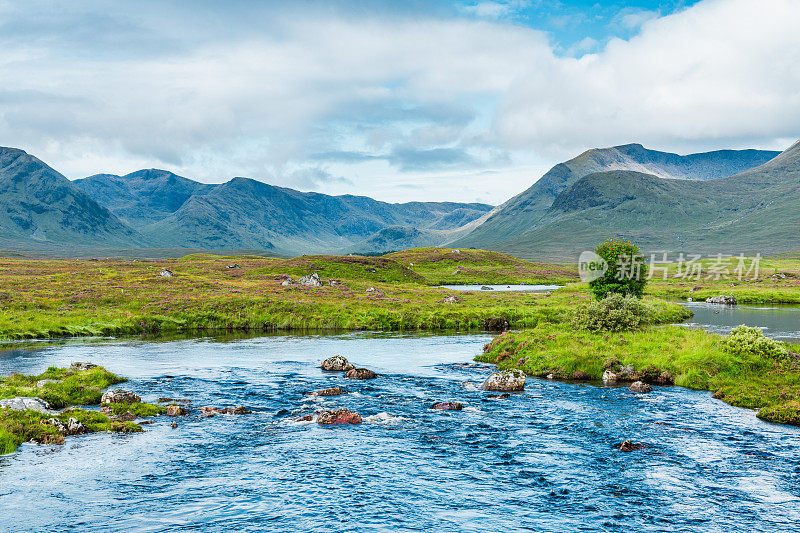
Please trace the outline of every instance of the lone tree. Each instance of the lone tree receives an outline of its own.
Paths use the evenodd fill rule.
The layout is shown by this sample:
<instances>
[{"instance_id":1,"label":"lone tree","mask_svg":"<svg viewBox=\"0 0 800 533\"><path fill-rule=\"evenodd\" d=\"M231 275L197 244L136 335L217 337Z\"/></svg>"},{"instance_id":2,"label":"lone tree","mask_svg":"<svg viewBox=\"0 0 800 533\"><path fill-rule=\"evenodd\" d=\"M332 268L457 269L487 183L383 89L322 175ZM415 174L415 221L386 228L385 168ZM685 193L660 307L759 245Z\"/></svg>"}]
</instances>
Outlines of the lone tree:
<instances>
[{"instance_id":1,"label":"lone tree","mask_svg":"<svg viewBox=\"0 0 800 533\"><path fill-rule=\"evenodd\" d=\"M642 297L647 278L647 266L638 246L626 239L608 238L595 248L595 252L606 261L608 268L602 277L590 282L590 288L598 300L602 299L612 294L619 294L626 296Z\"/></svg>"}]
</instances>

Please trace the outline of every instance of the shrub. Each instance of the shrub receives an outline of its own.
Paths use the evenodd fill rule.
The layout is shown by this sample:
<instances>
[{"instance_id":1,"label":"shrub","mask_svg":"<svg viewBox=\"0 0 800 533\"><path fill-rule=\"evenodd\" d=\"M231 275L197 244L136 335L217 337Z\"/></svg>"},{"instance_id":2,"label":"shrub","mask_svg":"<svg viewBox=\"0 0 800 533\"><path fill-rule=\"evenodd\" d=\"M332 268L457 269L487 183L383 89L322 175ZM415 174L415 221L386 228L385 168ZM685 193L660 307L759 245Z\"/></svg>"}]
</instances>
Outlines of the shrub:
<instances>
[{"instance_id":1,"label":"shrub","mask_svg":"<svg viewBox=\"0 0 800 533\"><path fill-rule=\"evenodd\" d=\"M590 303L578 309L573 319L573 326L577 328L592 331L621 331L638 328L642 323L646 312L644 307L638 298L630 296L623 296L619 294L613 294L601 300Z\"/></svg>"},{"instance_id":2,"label":"shrub","mask_svg":"<svg viewBox=\"0 0 800 533\"><path fill-rule=\"evenodd\" d=\"M595 252L606 261L608 268L604 275L600 278L590 282L590 288L598 300L602 299L611 294L619 294L625 296L633 296L641 298L645 287L647 274L647 267L640 252L638 246L626 240L612 238L604 241L595 248Z\"/></svg>"},{"instance_id":3,"label":"shrub","mask_svg":"<svg viewBox=\"0 0 800 533\"><path fill-rule=\"evenodd\" d=\"M723 348L730 353L737 354L750 354L761 355L779 358L788 356L788 350L785 344L773 339L764 336L763 332L759 328L740 325L733 329L729 335L723 341Z\"/></svg>"}]
</instances>

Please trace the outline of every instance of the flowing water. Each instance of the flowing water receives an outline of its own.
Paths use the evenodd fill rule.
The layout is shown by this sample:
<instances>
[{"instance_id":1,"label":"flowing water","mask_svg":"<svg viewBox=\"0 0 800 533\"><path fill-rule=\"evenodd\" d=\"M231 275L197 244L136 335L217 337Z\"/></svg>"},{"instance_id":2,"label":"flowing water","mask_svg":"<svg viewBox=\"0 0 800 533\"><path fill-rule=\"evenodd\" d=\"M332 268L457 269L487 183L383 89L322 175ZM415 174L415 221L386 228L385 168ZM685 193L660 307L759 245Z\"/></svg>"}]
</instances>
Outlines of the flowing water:
<instances>
[{"instance_id":1,"label":"flowing water","mask_svg":"<svg viewBox=\"0 0 800 533\"><path fill-rule=\"evenodd\" d=\"M490 372L487 366L454 366L471 361L490 337L486 335L405 335L361 333L324 336L273 336L227 340L123 341L44 343L0 353L0 374L40 372L48 366L88 359L132 379L125 386L152 402L160 396L190 398L194 405L250 406L253 414L202 419L195 414L178 420L178 428L170 428L171 419L160 417L140 435L99 434L69 438L64 446L24 445L16 454L0 457L0 531L484 531L792 531L800 519L800 429L763 423L751 411L735 408L711 398L710 393L658 387L651 395L633 395L625 389L530 379L524 392L503 400L491 400L475 386ZM375 381L353 381L319 371L320 360L338 353L381 374ZM366 422L358 426L326 427L291 420L321 408L346 407L361 413ZM348 395L311 400L304 392L336 385L346 387ZM428 408L438 399L464 402L464 411L438 412ZM615 448L627 438L647 444L644 450L624 454Z\"/></svg>"}]
</instances>

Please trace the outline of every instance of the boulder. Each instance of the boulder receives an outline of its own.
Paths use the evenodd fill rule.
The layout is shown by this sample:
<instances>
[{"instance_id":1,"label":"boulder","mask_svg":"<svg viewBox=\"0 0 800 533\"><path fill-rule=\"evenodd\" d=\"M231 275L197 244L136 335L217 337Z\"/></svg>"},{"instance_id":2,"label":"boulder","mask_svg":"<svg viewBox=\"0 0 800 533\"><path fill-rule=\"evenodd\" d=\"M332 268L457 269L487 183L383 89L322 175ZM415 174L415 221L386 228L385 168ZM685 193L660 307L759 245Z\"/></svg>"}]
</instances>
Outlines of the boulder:
<instances>
[{"instance_id":1,"label":"boulder","mask_svg":"<svg viewBox=\"0 0 800 533\"><path fill-rule=\"evenodd\" d=\"M486 318L484 324L486 330L493 331L506 331L510 329L509 321L504 317L500 316L494 316Z\"/></svg>"},{"instance_id":2,"label":"boulder","mask_svg":"<svg viewBox=\"0 0 800 533\"><path fill-rule=\"evenodd\" d=\"M341 395L345 393L341 388L337 387L332 387L334 388L323 389L311 392L305 394L313 396L336 396Z\"/></svg>"},{"instance_id":3,"label":"boulder","mask_svg":"<svg viewBox=\"0 0 800 533\"><path fill-rule=\"evenodd\" d=\"M52 383L61 383L61 380L45 379L37 381L36 386L38 388L42 388L46 385Z\"/></svg>"},{"instance_id":4,"label":"boulder","mask_svg":"<svg viewBox=\"0 0 800 533\"><path fill-rule=\"evenodd\" d=\"M369 369L363 368L355 368L348 371L345 375L346 378L351 379L356 379L360 380L373 379L377 378L377 374Z\"/></svg>"},{"instance_id":5,"label":"boulder","mask_svg":"<svg viewBox=\"0 0 800 533\"><path fill-rule=\"evenodd\" d=\"M289 286L297 284L295 280L291 278L284 279L281 283L282 286Z\"/></svg>"},{"instance_id":6,"label":"boulder","mask_svg":"<svg viewBox=\"0 0 800 533\"><path fill-rule=\"evenodd\" d=\"M159 274L162 277L167 278L171 278L174 276L173 272L167 269L162 269Z\"/></svg>"},{"instance_id":7,"label":"boulder","mask_svg":"<svg viewBox=\"0 0 800 533\"><path fill-rule=\"evenodd\" d=\"M317 287L322 286L322 281L317 273L312 273L312 274L304 276L299 279L299 284L306 286Z\"/></svg>"},{"instance_id":8,"label":"boulder","mask_svg":"<svg viewBox=\"0 0 800 533\"><path fill-rule=\"evenodd\" d=\"M336 355L325 360L321 363L321 367L323 371L335 372L344 371L346 372L355 368L346 358L340 355Z\"/></svg>"},{"instance_id":9,"label":"boulder","mask_svg":"<svg viewBox=\"0 0 800 533\"><path fill-rule=\"evenodd\" d=\"M89 429L80 422L75 418L69 418L67 425L67 434L71 435L75 435L82 434L89 432Z\"/></svg>"},{"instance_id":10,"label":"boulder","mask_svg":"<svg viewBox=\"0 0 800 533\"><path fill-rule=\"evenodd\" d=\"M354 424L360 424L362 420L360 415L347 409L334 409L336 410L327 411L320 413L317 418L317 422L321 425Z\"/></svg>"},{"instance_id":11,"label":"boulder","mask_svg":"<svg viewBox=\"0 0 800 533\"><path fill-rule=\"evenodd\" d=\"M70 370L75 371L79 371L90 370L98 367L98 365L88 362L73 362L70 366Z\"/></svg>"},{"instance_id":12,"label":"boulder","mask_svg":"<svg viewBox=\"0 0 800 533\"><path fill-rule=\"evenodd\" d=\"M652 386L648 384L641 381L636 381L630 385L628 390L632 392L639 393L648 393L652 391Z\"/></svg>"},{"instance_id":13,"label":"boulder","mask_svg":"<svg viewBox=\"0 0 800 533\"><path fill-rule=\"evenodd\" d=\"M710 297L706 299L706 303L718 304L727 305L736 305L737 301L735 297L731 295L717 295L719 296Z\"/></svg>"},{"instance_id":14,"label":"boulder","mask_svg":"<svg viewBox=\"0 0 800 533\"><path fill-rule=\"evenodd\" d=\"M137 417L135 414L130 411L127 411L117 416L116 416L115 420L122 422L126 422L135 420Z\"/></svg>"},{"instance_id":15,"label":"boulder","mask_svg":"<svg viewBox=\"0 0 800 533\"><path fill-rule=\"evenodd\" d=\"M122 403L141 403L141 398L134 393L120 389L105 391L101 398L101 404Z\"/></svg>"},{"instance_id":16,"label":"boulder","mask_svg":"<svg viewBox=\"0 0 800 533\"><path fill-rule=\"evenodd\" d=\"M179 416L183 416L187 414L186 410L183 406L177 405L167 405L166 408L165 415L173 417Z\"/></svg>"},{"instance_id":17,"label":"boulder","mask_svg":"<svg viewBox=\"0 0 800 533\"><path fill-rule=\"evenodd\" d=\"M237 406L232 409L227 410L228 414L241 415L249 414L252 413L252 410L244 406Z\"/></svg>"},{"instance_id":18,"label":"boulder","mask_svg":"<svg viewBox=\"0 0 800 533\"><path fill-rule=\"evenodd\" d=\"M463 405L459 402L435 402L431 407L431 409L438 410L452 410L459 411L463 409Z\"/></svg>"},{"instance_id":19,"label":"boulder","mask_svg":"<svg viewBox=\"0 0 800 533\"><path fill-rule=\"evenodd\" d=\"M517 369L510 369L491 373L484 382L482 386L483 390L505 392L519 391L523 390L526 381L526 377L525 373Z\"/></svg>"},{"instance_id":20,"label":"boulder","mask_svg":"<svg viewBox=\"0 0 800 533\"><path fill-rule=\"evenodd\" d=\"M54 414L55 412L47 402L39 398L29 397L17 397L13 398L0 400L0 408L4 408L18 411L31 410L43 413Z\"/></svg>"},{"instance_id":21,"label":"boulder","mask_svg":"<svg viewBox=\"0 0 800 533\"><path fill-rule=\"evenodd\" d=\"M635 443L630 440L626 440L621 443L619 450L625 452L629 452L643 449L644 445L641 443Z\"/></svg>"},{"instance_id":22,"label":"boulder","mask_svg":"<svg viewBox=\"0 0 800 533\"><path fill-rule=\"evenodd\" d=\"M618 378L617 374L613 371L609 369L605 370L601 378L604 383L612 383L616 382Z\"/></svg>"}]
</instances>

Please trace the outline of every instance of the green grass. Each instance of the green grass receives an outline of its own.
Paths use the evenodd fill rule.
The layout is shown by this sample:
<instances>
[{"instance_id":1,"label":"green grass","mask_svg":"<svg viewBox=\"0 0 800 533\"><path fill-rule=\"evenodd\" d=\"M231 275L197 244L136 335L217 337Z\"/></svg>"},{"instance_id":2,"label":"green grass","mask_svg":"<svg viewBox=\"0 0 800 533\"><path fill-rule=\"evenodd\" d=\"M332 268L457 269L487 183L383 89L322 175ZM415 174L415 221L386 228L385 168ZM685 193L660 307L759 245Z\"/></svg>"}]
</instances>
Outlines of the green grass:
<instances>
[{"instance_id":1,"label":"green grass","mask_svg":"<svg viewBox=\"0 0 800 533\"><path fill-rule=\"evenodd\" d=\"M113 415L119 415L129 411L138 417L143 418L157 416L165 412L166 408L161 406L142 402L132 404L118 403L110 404L109 406Z\"/></svg>"},{"instance_id":2,"label":"green grass","mask_svg":"<svg viewBox=\"0 0 800 533\"><path fill-rule=\"evenodd\" d=\"M561 324L542 324L527 331L502 334L493 340L476 360L498 364L498 368L520 368L528 374L541 377L551 374L568 380L576 372L581 372L598 381L602 376L604 363L612 357L639 370L651 366L672 373L676 385L694 389L715 391L715 396L732 405L760 410L759 417L769 421L788 423L800 423L800 373L796 354L784 359L751 353L735 354L724 350L722 337L700 330L671 325L646 327L639 330L611 334L574 330Z\"/></svg>"}]
</instances>

